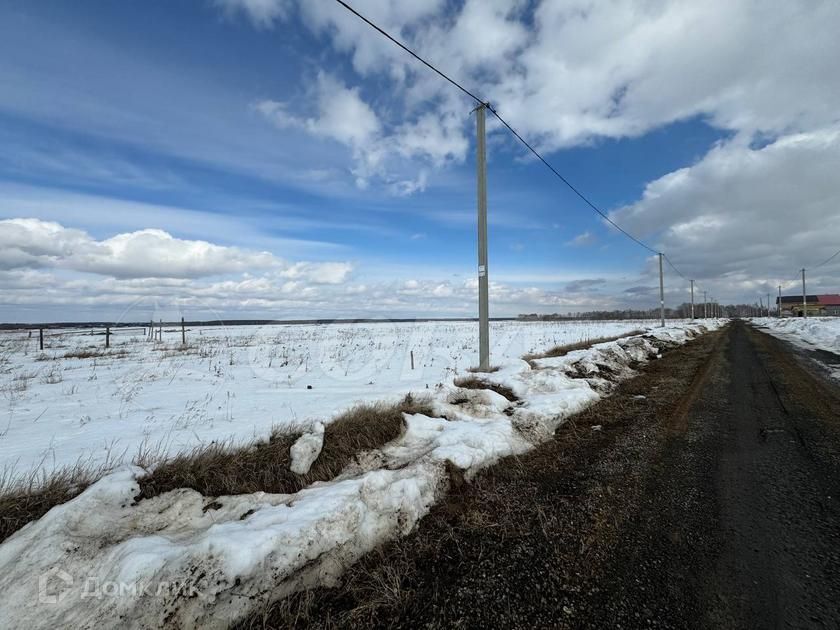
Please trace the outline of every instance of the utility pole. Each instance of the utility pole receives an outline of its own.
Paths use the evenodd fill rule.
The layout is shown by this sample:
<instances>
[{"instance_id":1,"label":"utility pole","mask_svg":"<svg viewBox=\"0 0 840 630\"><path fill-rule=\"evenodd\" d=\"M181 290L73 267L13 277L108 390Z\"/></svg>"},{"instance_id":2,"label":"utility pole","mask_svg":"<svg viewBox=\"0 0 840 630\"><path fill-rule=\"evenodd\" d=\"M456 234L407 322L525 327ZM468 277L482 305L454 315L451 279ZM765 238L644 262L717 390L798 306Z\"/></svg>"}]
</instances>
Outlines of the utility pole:
<instances>
[{"instance_id":1,"label":"utility pole","mask_svg":"<svg viewBox=\"0 0 840 630\"><path fill-rule=\"evenodd\" d=\"M767 316L769 319L770 315L770 306L769 308L770 300L770 293L768 293L767 296Z\"/></svg>"},{"instance_id":2,"label":"utility pole","mask_svg":"<svg viewBox=\"0 0 840 630\"><path fill-rule=\"evenodd\" d=\"M806 285L805 274L806 270L804 267L801 271L802 275L802 284L803 306L803 317L807 319L807 304Z\"/></svg>"},{"instance_id":3,"label":"utility pole","mask_svg":"<svg viewBox=\"0 0 840 630\"><path fill-rule=\"evenodd\" d=\"M704 318L705 320L708 316L708 308L707 295L707 291L703 290L704 302Z\"/></svg>"},{"instance_id":4,"label":"utility pole","mask_svg":"<svg viewBox=\"0 0 840 630\"><path fill-rule=\"evenodd\" d=\"M695 319L694 300L694 279L690 280L691 294L691 318L692 322Z\"/></svg>"},{"instance_id":5,"label":"utility pole","mask_svg":"<svg viewBox=\"0 0 840 630\"><path fill-rule=\"evenodd\" d=\"M487 104L483 103L476 108L477 134L477 201L478 223L478 275L479 297L479 370L488 371L490 366L489 349L489 294L488 271L487 220L486 161L485 122L485 117Z\"/></svg>"},{"instance_id":6,"label":"utility pole","mask_svg":"<svg viewBox=\"0 0 840 630\"><path fill-rule=\"evenodd\" d=\"M777 315L780 319L781 317L781 309L782 301L781 296L782 298L781 292L782 288L780 284L778 287L778 296Z\"/></svg>"},{"instance_id":7,"label":"utility pole","mask_svg":"<svg viewBox=\"0 0 840 630\"><path fill-rule=\"evenodd\" d=\"M663 263L663 255L661 252L658 254L659 260L659 271L660 293L660 311L661 327L665 327L665 318L664 295Z\"/></svg>"}]
</instances>

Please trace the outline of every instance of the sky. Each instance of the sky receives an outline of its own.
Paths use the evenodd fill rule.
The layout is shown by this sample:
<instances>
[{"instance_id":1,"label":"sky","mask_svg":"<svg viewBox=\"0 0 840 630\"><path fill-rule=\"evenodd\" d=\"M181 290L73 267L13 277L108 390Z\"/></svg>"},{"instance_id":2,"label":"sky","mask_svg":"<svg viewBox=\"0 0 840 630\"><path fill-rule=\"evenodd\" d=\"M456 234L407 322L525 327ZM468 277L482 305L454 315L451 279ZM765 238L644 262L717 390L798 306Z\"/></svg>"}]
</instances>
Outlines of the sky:
<instances>
[{"instance_id":1,"label":"sky","mask_svg":"<svg viewBox=\"0 0 840 630\"><path fill-rule=\"evenodd\" d=\"M0 322L143 321L151 317L235 318L472 317L477 310L475 103L331 0L184 0L140 3L1 0L0 19ZM840 292L840 257L817 267L840 248L840 42L840 4L832 0L670 2L650 0L443 1L355 0L352 5L489 103L566 177L623 228L669 258L680 272L665 266L666 305L689 301L688 277L721 302L754 302L783 285L786 293L801 292L800 268L807 267L808 293ZM487 119L490 316L659 306L657 258L612 228L559 181L491 116Z\"/></svg>"}]
</instances>

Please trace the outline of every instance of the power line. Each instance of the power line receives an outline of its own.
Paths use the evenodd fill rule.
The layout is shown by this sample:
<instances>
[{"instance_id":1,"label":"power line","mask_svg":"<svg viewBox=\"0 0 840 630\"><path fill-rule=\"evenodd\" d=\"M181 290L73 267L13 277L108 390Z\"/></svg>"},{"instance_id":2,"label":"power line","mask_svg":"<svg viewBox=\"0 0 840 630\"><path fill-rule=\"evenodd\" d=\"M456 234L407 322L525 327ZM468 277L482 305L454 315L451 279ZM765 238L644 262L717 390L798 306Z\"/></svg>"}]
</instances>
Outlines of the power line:
<instances>
[{"instance_id":1,"label":"power line","mask_svg":"<svg viewBox=\"0 0 840 630\"><path fill-rule=\"evenodd\" d=\"M821 263L815 266L810 268L806 268L806 270L811 270L819 268L827 264L828 263L840 254L840 250L838 250L838 251L828 258Z\"/></svg>"},{"instance_id":2,"label":"power line","mask_svg":"<svg viewBox=\"0 0 840 630\"><path fill-rule=\"evenodd\" d=\"M688 280L679 270L673 263L667 255L663 253L663 256L666 261L673 270L681 277L685 280Z\"/></svg>"},{"instance_id":3,"label":"power line","mask_svg":"<svg viewBox=\"0 0 840 630\"><path fill-rule=\"evenodd\" d=\"M565 184L570 189L592 209L610 224L626 236L647 250L654 254L658 254L658 252L622 228L612 220L561 174L530 144L498 114L496 110L491 107L489 109L510 132Z\"/></svg>"},{"instance_id":4,"label":"power line","mask_svg":"<svg viewBox=\"0 0 840 630\"><path fill-rule=\"evenodd\" d=\"M489 103L479 97L420 56L408 47L342 0L336 0L336 2L416 59L481 105L485 105L512 134L540 160L544 165L593 210L606 221L626 236L653 254L660 253L655 250L625 230L612 220L556 169L530 144L508 123L503 119L495 109L491 107Z\"/></svg>"},{"instance_id":5,"label":"power line","mask_svg":"<svg viewBox=\"0 0 840 630\"><path fill-rule=\"evenodd\" d=\"M335 1L399 47L450 83L479 104L484 104L483 100L454 80L430 63L421 57L397 39L342 0Z\"/></svg>"}]
</instances>

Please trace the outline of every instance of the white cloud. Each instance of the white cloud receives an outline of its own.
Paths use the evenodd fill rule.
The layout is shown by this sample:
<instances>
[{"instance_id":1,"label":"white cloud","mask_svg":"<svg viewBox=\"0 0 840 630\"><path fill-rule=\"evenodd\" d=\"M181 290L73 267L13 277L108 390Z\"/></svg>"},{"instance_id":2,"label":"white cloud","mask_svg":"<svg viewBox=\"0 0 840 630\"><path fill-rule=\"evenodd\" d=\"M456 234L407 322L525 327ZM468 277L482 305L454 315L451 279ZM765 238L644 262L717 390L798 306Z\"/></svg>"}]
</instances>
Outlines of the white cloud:
<instances>
[{"instance_id":1,"label":"white cloud","mask_svg":"<svg viewBox=\"0 0 840 630\"><path fill-rule=\"evenodd\" d=\"M286 16L292 4L289 0L215 0L216 4L229 13L234 13L238 11L242 11L249 16L255 26L264 28L269 27L278 19Z\"/></svg>"},{"instance_id":2,"label":"white cloud","mask_svg":"<svg viewBox=\"0 0 840 630\"><path fill-rule=\"evenodd\" d=\"M565 244L572 246L585 246L594 244L597 240L594 234L587 230L571 239Z\"/></svg>"},{"instance_id":3,"label":"white cloud","mask_svg":"<svg viewBox=\"0 0 840 630\"><path fill-rule=\"evenodd\" d=\"M833 104L840 100L840 79L832 66L840 54L840 42L832 26L840 21L840 4L828 2L791 1L769 12L763 3L716 0L701 3L621 1L601 4L585 0L537 3L532 10L523 2L468 0L453 16L445 3L358 2L358 9L465 84L481 87L482 95L490 99L512 123L547 149L576 145L595 137L635 136L670 122L702 114L719 127L750 133L777 133L823 125L837 118ZM451 98L452 88L341 8L330 3L299 2L297 7L304 22L316 33L326 34L337 50L350 54L356 71L362 76L384 75L392 79L396 95L426 112L431 102L440 129L446 129L448 116L459 117L458 133L446 130L447 141L458 143L463 137L465 103ZM410 108L405 118L414 119Z\"/></svg>"},{"instance_id":4,"label":"white cloud","mask_svg":"<svg viewBox=\"0 0 840 630\"><path fill-rule=\"evenodd\" d=\"M840 248L840 180L840 126L834 125L813 131L786 135L761 148L753 147L739 138L718 145L696 164L669 174L648 184L640 200L611 214L612 218L638 234L659 237L662 247L683 271L693 277L729 285L729 295L774 291L778 283L796 281L797 269L818 264ZM836 265L827 265L812 276L813 287L837 292Z\"/></svg>"},{"instance_id":5,"label":"white cloud","mask_svg":"<svg viewBox=\"0 0 840 630\"><path fill-rule=\"evenodd\" d=\"M271 271L284 278L303 278L312 283L336 284L344 281L352 270L352 264L343 262L305 262L289 263L268 252L250 251L235 247L217 245L206 241L178 239L160 229L148 229L119 234L105 240L97 240L81 230L67 228L57 223L30 218L0 219L0 269L42 268L47 267L102 275L122 279L159 278L195 278L245 273L255 270Z\"/></svg>"},{"instance_id":6,"label":"white cloud","mask_svg":"<svg viewBox=\"0 0 840 630\"><path fill-rule=\"evenodd\" d=\"M291 103L269 100L264 100L255 104L254 108L280 129L302 129L315 137L337 142L351 149L354 165L351 171L359 188L366 189L373 178L381 182L395 195L408 196L425 189L428 179L428 171L422 167L414 177L400 174L394 164L397 158L426 160L438 168L452 160L462 160L468 148L468 142L459 129L460 122L447 115L442 122L432 115L420 116L416 121L404 123L385 133L383 124L370 105L363 100L359 88L350 88L334 76L323 71L318 73L311 93L307 95L308 102L304 109L316 109L317 116L302 116L293 112Z\"/></svg>"},{"instance_id":7,"label":"white cloud","mask_svg":"<svg viewBox=\"0 0 840 630\"><path fill-rule=\"evenodd\" d=\"M290 112L288 103L266 100L256 104L257 110L271 119L280 128L296 127L304 128L311 134L336 141L355 149L363 150L379 135L381 126L378 117L368 105L360 98L358 88L348 88L333 76L324 72L319 72L316 79L313 98L319 114L315 117L300 118Z\"/></svg>"},{"instance_id":8,"label":"white cloud","mask_svg":"<svg viewBox=\"0 0 840 630\"><path fill-rule=\"evenodd\" d=\"M160 229L143 229L98 240L84 231L48 221L18 218L0 221L0 285L4 298L0 313L6 321L42 321L46 319L114 319L118 321L143 321L151 311L189 312L194 317L345 317L349 314L373 316L474 315L478 286L474 276L452 279L451 273L435 272L426 277L401 280L398 276L406 270L392 270L390 275L358 281L356 268L351 262L287 261L272 254L220 245L206 241L177 238ZM514 315L521 312L577 310L617 306L602 287L606 280L586 280L576 284L572 282L563 290L493 281L489 285L494 315Z\"/></svg>"}]
</instances>

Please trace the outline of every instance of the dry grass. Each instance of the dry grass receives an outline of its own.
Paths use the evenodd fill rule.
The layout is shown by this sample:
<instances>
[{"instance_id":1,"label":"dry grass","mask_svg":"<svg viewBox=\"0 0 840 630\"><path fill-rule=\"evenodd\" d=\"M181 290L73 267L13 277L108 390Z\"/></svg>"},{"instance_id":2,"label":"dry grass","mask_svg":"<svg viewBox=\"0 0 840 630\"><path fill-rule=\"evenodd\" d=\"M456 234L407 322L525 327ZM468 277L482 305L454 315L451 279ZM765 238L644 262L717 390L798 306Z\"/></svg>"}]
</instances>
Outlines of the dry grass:
<instances>
[{"instance_id":1,"label":"dry grass","mask_svg":"<svg viewBox=\"0 0 840 630\"><path fill-rule=\"evenodd\" d=\"M501 395L511 402L516 402L520 400L518 396L514 393L512 389L504 385L490 382L477 376L465 376L454 379L455 386L467 389L484 389L491 390Z\"/></svg>"},{"instance_id":2,"label":"dry grass","mask_svg":"<svg viewBox=\"0 0 840 630\"><path fill-rule=\"evenodd\" d=\"M149 498L177 488L192 488L207 496L260 492L293 493L314 482L330 480L336 476L362 452L378 448L400 436L404 429L403 413L432 413L428 401L408 395L396 404L379 403L358 405L341 414L326 426L322 452L306 475L298 475L290 471L290 447L299 436L301 431L275 432L267 442L235 447L228 443L205 445L158 463L150 474L140 480L140 493L136 499ZM13 480L10 474L0 475L0 542L28 523L38 519L53 507L70 500L103 475L108 467L95 468L81 464L51 474L33 473L24 480ZM146 464L156 457L146 455Z\"/></svg>"},{"instance_id":3,"label":"dry grass","mask_svg":"<svg viewBox=\"0 0 840 630\"><path fill-rule=\"evenodd\" d=\"M8 470L0 479L0 542L28 523L38 519L55 506L70 500L90 485L101 472L80 464L47 474L33 472L24 479L13 479Z\"/></svg>"},{"instance_id":4,"label":"dry grass","mask_svg":"<svg viewBox=\"0 0 840 630\"><path fill-rule=\"evenodd\" d=\"M615 341L627 337L637 335L644 334L645 330L635 330L623 334L609 337L598 337L564 345L556 346L543 353L534 354L530 354L523 356L523 360L530 362L536 359L559 357L564 356L570 352L589 348L597 344Z\"/></svg>"},{"instance_id":5,"label":"dry grass","mask_svg":"<svg viewBox=\"0 0 840 630\"><path fill-rule=\"evenodd\" d=\"M63 356L64 359L77 359L98 358L102 357L111 358L122 358L128 355L128 351L124 349L109 350L97 348L79 348L66 352Z\"/></svg>"},{"instance_id":6,"label":"dry grass","mask_svg":"<svg viewBox=\"0 0 840 630\"><path fill-rule=\"evenodd\" d=\"M323 449L308 473L301 475L291 472L290 447L301 434L300 430L275 432L267 442L235 448L227 444L210 444L179 455L155 467L150 475L140 480L141 492L138 498L148 498L178 488L191 488L206 496L215 496L250 493L261 491L271 493L293 493L314 482L330 480L339 474L359 453L377 448L399 437L404 428L403 413L429 413L430 409L425 401L418 401L409 395L397 404L360 404L341 414L326 426Z\"/></svg>"},{"instance_id":7,"label":"dry grass","mask_svg":"<svg viewBox=\"0 0 840 630\"><path fill-rule=\"evenodd\" d=\"M140 481L140 498L149 498L177 488L191 488L206 496L219 496L229 494L245 494L259 491L280 494L294 493L316 481L328 481L340 473L359 453L377 448L399 437L403 430L403 413L419 413L430 412L427 403L416 400L409 395L397 404L374 403L358 405L346 411L329 423L324 432L324 446L308 473L300 476L288 469L292 461L288 450L301 434L300 430L277 432L266 442L235 448L227 444L210 444L179 455L157 466L151 474Z\"/></svg>"}]
</instances>

